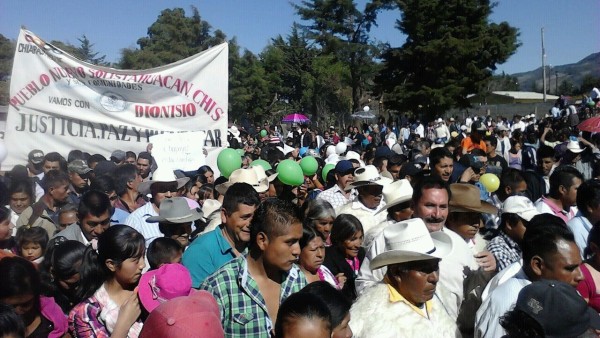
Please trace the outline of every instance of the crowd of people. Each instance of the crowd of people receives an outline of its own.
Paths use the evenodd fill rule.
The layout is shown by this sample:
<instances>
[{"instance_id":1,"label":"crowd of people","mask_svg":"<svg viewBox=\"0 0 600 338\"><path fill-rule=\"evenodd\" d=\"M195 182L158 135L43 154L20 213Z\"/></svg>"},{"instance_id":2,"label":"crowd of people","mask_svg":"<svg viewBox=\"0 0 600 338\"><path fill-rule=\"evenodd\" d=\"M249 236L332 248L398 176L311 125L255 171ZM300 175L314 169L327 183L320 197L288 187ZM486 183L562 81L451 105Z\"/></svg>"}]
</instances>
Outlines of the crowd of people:
<instances>
[{"instance_id":1,"label":"crowd of people","mask_svg":"<svg viewBox=\"0 0 600 338\"><path fill-rule=\"evenodd\" d=\"M427 124L402 115L395 120L320 131L308 125L292 125L290 130L266 123L249 128L229 126L228 145L239 150L242 165L225 177L205 165L190 173L155 162L150 150L138 154L116 149L108 158L74 149L65 156L55 152L30 151L27 163L16 166L0 178L0 337L335 337L596 337L600 332L600 226L595 226L600 220L600 134L578 130L579 123L598 114L597 98L578 107L560 102L547 114L516 115L511 119L489 116L436 118ZM298 161L312 156L319 166L314 172L304 172L303 184L288 185L277 165L286 160ZM494 188L481 181L484 174L494 174L499 184Z\"/></svg>"}]
</instances>

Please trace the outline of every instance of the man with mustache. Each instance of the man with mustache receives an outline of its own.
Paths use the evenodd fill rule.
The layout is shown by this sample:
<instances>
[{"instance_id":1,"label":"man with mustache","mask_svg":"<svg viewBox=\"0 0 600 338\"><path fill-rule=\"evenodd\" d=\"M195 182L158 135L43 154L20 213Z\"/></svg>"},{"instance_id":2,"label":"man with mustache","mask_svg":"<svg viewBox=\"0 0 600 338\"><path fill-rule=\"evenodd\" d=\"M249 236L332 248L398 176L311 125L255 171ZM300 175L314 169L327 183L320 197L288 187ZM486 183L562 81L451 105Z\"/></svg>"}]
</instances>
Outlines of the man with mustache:
<instances>
[{"instance_id":1,"label":"man with mustache","mask_svg":"<svg viewBox=\"0 0 600 338\"><path fill-rule=\"evenodd\" d=\"M457 318L460 305L463 299L463 283L465 279L465 273L478 270L480 267L467 244L459 235L444 227L449 210L450 190L447 184L438 177L426 177L415 187L412 198L413 218L421 218L430 233L441 231L447 233L452 241L453 251L440 262L440 283L452 293L444 304L453 317ZM362 293L366 288L382 281L386 271L384 267L370 271L370 261L379 254L386 250L384 235L380 234L373 239L371 246L367 248L367 252L356 281L357 294ZM480 262L487 266L489 262ZM393 223L387 227L393 227Z\"/></svg>"}]
</instances>

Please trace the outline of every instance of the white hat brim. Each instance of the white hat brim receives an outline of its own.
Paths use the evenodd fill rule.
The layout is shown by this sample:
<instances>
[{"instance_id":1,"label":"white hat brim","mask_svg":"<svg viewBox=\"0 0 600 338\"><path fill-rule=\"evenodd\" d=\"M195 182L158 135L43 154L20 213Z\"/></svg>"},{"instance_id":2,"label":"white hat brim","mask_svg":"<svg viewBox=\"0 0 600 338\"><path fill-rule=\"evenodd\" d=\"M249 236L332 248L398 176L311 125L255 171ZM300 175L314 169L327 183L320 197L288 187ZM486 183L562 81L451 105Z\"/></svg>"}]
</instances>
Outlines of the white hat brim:
<instances>
[{"instance_id":1,"label":"white hat brim","mask_svg":"<svg viewBox=\"0 0 600 338\"><path fill-rule=\"evenodd\" d=\"M169 181L153 181L153 180L141 182L138 187L138 192L142 194L142 195L146 195L150 192L150 188L152 184L157 183L164 183L177 182L177 189L179 189L183 187L190 179L189 177L185 177L183 178L179 178L175 180Z\"/></svg>"},{"instance_id":2,"label":"white hat brim","mask_svg":"<svg viewBox=\"0 0 600 338\"><path fill-rule=\"evenodd\" d=\"M441 259L448 255L452 250L452 241L449 235L443 232L439 231L438 232L430 233L432 239L435 247L435 251L428 253L424 253L412 251L400 250L392 250L386 251L376 256L370 263L370 269L373 270L389 265L417 261L433 259Z\"/></svg>"}]
</instances>

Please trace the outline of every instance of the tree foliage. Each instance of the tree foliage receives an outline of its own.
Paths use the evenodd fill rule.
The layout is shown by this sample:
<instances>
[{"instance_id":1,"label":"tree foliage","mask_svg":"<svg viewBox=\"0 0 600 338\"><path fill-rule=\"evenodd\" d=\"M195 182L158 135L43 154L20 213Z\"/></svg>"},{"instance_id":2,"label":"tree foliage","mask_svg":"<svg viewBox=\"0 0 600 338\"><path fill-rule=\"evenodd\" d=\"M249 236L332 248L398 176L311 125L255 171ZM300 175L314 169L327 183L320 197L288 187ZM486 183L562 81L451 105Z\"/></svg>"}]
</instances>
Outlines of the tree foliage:
<instances>
[{"instance_id":1,"label":"tree foliage","mask_svg":"<svg viewBox=\"0 0 600 338\"><path fill-rule=\"evenodd\" d=\"M211 34L211 27L209 23L201 19L198 9L192 6L192 17L187 17L183 8L166 9L161 12L157 19L148 29L147 36L137 40L140 49L123 49L120 67L130 69L146 69L178 61L226 41L225 34L218 30Z\"/></svg>"},{"instance_id":2,"label":"tree foliage","mask_svg":"<svg viewBox=\"0 0 600 338\"><path fill-rule=\"evenodd\" d=\"M487 85L497 64L504 63L516 50L519 45L517 41L518 30L505 22L491 23L488 19L494 6L489 0L400 0L396 2L401 12L401 19L397 21L397 28L407 36L406 42L399 48L391 48L384 53L384 67L376 79L380 90L386 94L386 104L399 109L432 114L442 112L451 107L469 107L467 95L478 92Z\"/></svg>"},{"instance_id":3,"label":"tree foliage","mask_svg":"<svg viewBox=\"0 0 600 338\"><path fill-rule=\"evenodd\" d=\"M93 48L94 44L89 41L89 40L84 33L81 38L77 38L81 45L77 49L80 55L82 60L95 65L109 66L109 63L105 61L106 55L98 56L99 52L95 52Z\"/></svg>"},{"instance_id":4,"label":"tree foliage","mask_svg":"<svg viewBox=\"0 0 600 338\"><path fill-rule=\"evenodd\" d=\"M7 105L9 100L9 79L12 71L12 67L15 50L15 41L12 41L1 34L0 35L0 105Z\"/></svg>"},{"instance_id":5,"label":"tree foliage","mask_svg":"<svg viewBox=\"0 0 600 338\"><path fill-rule=\"evenodd\" d=\"M345 84L351 88L352 94L352 111L357 111L360 106L367 83L371 80L377 69L375 60L379 55L379 51L375 46L369 35L371 27L376 24L377 9L381 8L369 2L361 12L352 0L314 0L312 1L302 1L300 5L294 5L297 13L302 20L309 21L303 27L307 33L307 37L321 47L321 53L330 57L332 64L341 62L348 66L347 78L343 79Z\"/></svg>"}]
</instances>

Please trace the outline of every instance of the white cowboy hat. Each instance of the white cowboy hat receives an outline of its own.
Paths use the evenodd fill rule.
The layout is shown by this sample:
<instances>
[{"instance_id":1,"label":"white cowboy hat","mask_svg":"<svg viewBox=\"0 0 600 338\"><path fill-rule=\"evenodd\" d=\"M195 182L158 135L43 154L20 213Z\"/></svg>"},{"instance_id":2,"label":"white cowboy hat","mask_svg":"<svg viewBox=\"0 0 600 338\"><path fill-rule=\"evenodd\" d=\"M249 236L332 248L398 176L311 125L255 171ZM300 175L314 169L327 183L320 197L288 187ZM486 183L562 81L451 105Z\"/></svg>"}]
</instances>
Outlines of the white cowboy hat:
<instances>
[{"instance_id":1,"label":"white cowboy hat","mask_svg":"<svg viewBox=\"0 0 600 338\"><path fill-rule=\"evenodd\" d=\"M212 199L208 199L203 202L202 209L203 217L202 221L206 222L213 218L212 217L213 213L214 213L221 210L222 205L219 201Z\"/></svg>"},{"instance_id":2,"label":"white cowboy hat","mask_svg":"<svg viewBox=\"0 0 600 338\"><path fill-rule=\"evenodd\" d=\"M275 147L279 150L285 155L286 155L294 150L295 148L289 146L285 144L283 144L283 147L277 146Z\"/></svg>"},{"instance_id":3,"label":"white cowboy hat","mask_svg":"<svg viewBox=\"0 0 600 338\"><path fill-rule=\"evenodd\" d=\"M152 216L146 219L146 221L151 223L156 222L181 223L193 222L194 221L202 218L203 214L201 208L190 209L188 202L184 197L174 197L162 201L160 207L158 216Z\"/></svg>"},{"instance_id":4,"label":"white cowboy hat","mask_svg":"<svg viewBox=\"0 0 600 338\"><path fill-rule=\"evenodd\" d=\"M238 169L232 172L230 176L228 181L218 185L215 188L220 194L225 195L229 187L235 183L247 183L251 185L258 193L262 193L267 191L269 187L268 181L264 180L259 180L257 173L254 169L248 168L250 169Z\"/></svg>"},{"instance_id":5,"label":"white cowboy hat","mask_svg":"<svg viewBox=\"0 0 600 338\"><path fill-rule=\"evenodd\" d=\"M230 133L236 138L238 138L240 136L240 132L236 126L234 125L228 129L229 133Z\"/></svg>"},{"instance_id":6,"label":"white cowboy hat","mask_svg":"<svg viewBox=\"0 0 600 338\"><path fill-rule=\"evenodd\" d=\"M259 181L262 181L263 179L267 179L269 183L273 182L278 175L278 173L275 173L267 177L265 170L262 166L258 165L256 165L251 167L256 173Z\"/></svg>"},{"instance_id":7,"label":"white cowboy hat","mask_svg":"<svg viewBox=\"0 0 600 338\"><path fill-rule=\"evenodd\" d=\"M579 153L583 152L586 148L581 148L579 144L579 141L575 140L569 140L568 144L567 145L567 150L568 150L574 153Z\"/></svg>"},{"instance_id":8,"label":"white cowboy hat","mask_svg":"<svg viewBox=\"0 0 600 338\"><path fill-rule=\"evenodd\" d=\"M392 183L388 185L384 186L383 191L384 199L386 203L384 207L377 211L375 214L378 214L394 206L411 200L413 193L413 189L410 183L407 179L402 179Z\"/></svg>"},{"instance_id":9,"label":"white cowboy hat","mask_svg":"<svg viewBox=\"0 0 600 338\"><path fill-rule=\"evenodd\" d=\"M432 259L440 259L444 257L452 251L452 241L447 233L441 231L430 233L422 219L418 218L411 219L389 225L383 230L383 234L385 241L385 251L375 257L370 263L370 269L373 270L385 266L402 263Z\"/></svg>"},{"instance_id":10,"label":"white cowboy hat","mask_svg":"<svg viewBox=\"0 0 600 338\"><path fill-rule=\"evenodd\" d=\"M138 185L138 190L141 194L146 195L150 192L150 188L152 184L161 182L159 183L177 182L177 189L179 189L185 185L190 179L189 177L177 178L173 170L167 167L161 166L154 171L152 175L152 180L148 181L141 182L139 186Z\"/></svg>"},{"instance_id":11,"label":"white cowboy hat","mask_svg":"<svg viewBox=\"0 0 600 338\"><path fill-rule=\"evenodd\" d=\"M366 165L368 166L357 168L354 172L354 182L348 185L348 189L355 188L362 186L371 185L376 185L385 186L393 182L389 179L380 175L376 167L372 165Z\"/></svg>"}]
</instances>

